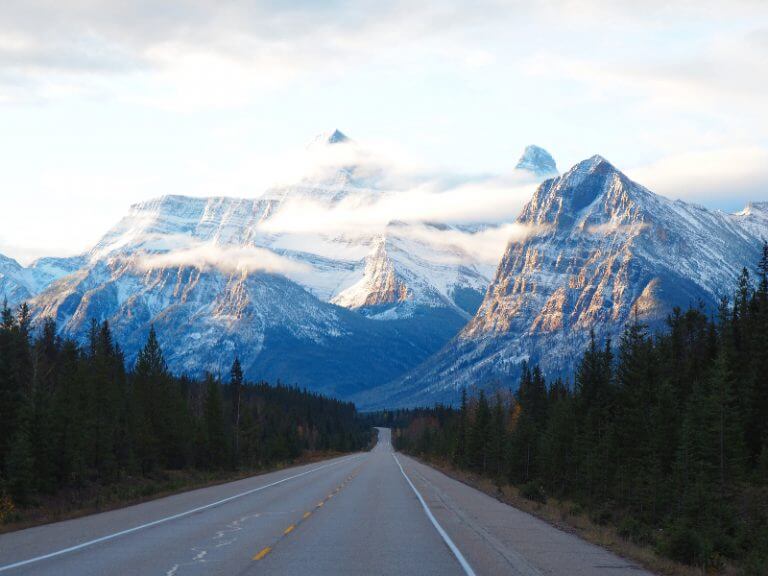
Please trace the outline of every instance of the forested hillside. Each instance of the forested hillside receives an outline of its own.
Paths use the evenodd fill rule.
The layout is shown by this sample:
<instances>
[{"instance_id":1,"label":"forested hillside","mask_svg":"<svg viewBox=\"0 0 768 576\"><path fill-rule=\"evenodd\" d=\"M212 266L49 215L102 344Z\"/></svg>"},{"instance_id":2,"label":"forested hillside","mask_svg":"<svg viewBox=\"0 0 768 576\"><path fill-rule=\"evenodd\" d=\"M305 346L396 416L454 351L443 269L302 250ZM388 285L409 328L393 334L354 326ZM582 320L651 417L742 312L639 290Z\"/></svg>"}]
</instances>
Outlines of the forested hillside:
<instances>
[{"instance_id":1,"label":"forested hillside","mask_svg":"<svg viewBox=\"0 0 768 576\"><path fill-rule=\"evenodd\" d=\"M716 315L699 308L673 311L663 332L651 335L638 316L618 342L597 342L594 337L571 382L546 382L537 366L525 367L516 394L500 391L494 396L465 394L460 409L442 407L389 414L387 419L397 426L395 443L399 449L436 459L521 487L522 496L543 502L548 496L575 501L589 510L595 522L616 524L624 538L655 547L661 554L681 562L711 568L733 561L747 574L765 574L768 566L768 243L755 274L744 268L732 297L724 298Z\"/></svg>"},{"instance_id":2,"label":"forested hillside","mask_svg":"<svg viewBox=\"0 0 768 576\"><path fill-rule=\"evenodd\" d=\"M223 381L211 375L200 381L169 373L153 330L133 367L127 370L119 344L114 342L108 323L92 323L87 346L82 348L72 341L59 338L54 321L47 320L38 332L30 328L28 308L24 304L15 312L4 306L0 327L0 497L4 511L34 504L37 498L67 490L154 478L174 470L256 470L291 461L307 452L351 451L363 448L370 442L370 431L357 417L354 405L287 386L245 382L237 358Z\"/></svg>"}]
</instances>

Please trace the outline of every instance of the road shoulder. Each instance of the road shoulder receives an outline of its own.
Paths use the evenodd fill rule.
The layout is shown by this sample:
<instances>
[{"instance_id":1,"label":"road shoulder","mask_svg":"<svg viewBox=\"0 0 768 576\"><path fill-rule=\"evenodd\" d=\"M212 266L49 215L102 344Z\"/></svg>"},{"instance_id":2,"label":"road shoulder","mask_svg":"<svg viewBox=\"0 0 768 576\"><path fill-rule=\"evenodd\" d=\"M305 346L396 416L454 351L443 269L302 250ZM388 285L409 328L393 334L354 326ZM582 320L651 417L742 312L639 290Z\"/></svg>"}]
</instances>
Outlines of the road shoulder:
<instances>
[{"instance_id":1,"label":"road shoulder","mask_svg":"<svg viewBox=\"0 0 768 576\"><path fill-rule=\"evenodd\" d=\"M457 544L478 573L512 573L533 576L544 574L592 575L598 572L607 576L616 576L630 574L641 576L652 575L638 564L582 539L571 531L565 531L546 522L540 518L512 506L487 493L449 476L436 468L404 455L399 455L406 471L422 494L435 515Z\"/></svg>"}]
</instances>

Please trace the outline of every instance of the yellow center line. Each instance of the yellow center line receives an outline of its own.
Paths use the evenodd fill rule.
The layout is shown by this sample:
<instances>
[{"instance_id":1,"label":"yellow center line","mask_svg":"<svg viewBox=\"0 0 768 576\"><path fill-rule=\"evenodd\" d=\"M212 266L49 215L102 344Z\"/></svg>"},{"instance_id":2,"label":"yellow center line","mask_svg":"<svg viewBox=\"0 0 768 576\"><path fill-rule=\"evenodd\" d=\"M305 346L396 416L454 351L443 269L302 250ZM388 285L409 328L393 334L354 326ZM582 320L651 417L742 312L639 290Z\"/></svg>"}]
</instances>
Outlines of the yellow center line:
<instances>
[{"instance_id":1,"label":"yellow center line","mask_svg":"<svg viewBox=\"0 0 768 576\"><path fill-rule=\"evenodd\" d=\"M321 501L316 504L315 509L319 509L321 507L331 498L347 485L347 483L353 479L356 475L351 475L330 493ZM292 524L285 529L282 536L278 538L278 542L285 536L293 532L299 523L311 516L312 511L306 511L299 522ZM268 546L264 548L252 558L255 561L262 560L272 549L273 546Z\"/></svg>"}]
</instances>

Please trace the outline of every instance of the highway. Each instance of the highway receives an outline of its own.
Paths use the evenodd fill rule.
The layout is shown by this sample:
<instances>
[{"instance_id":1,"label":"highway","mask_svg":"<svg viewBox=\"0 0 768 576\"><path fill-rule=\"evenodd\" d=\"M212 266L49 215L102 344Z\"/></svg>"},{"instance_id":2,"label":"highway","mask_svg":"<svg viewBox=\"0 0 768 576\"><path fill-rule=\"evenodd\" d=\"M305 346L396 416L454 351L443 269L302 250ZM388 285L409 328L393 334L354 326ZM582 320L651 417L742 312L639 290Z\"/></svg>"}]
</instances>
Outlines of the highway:
<instances>
[{"instance_id":1,"label":"highway","mask_svg":"<svg viewBox=\"0 0 768 576\"><path fill-rule=\"evenodd\" d=\"M0 535L0 575L153 575L166 576L205 575L472 575L649 575L633 563L557 529L392 450L389 429L380 429L378 444L371 452L346 456L188 492L113 511Z\"/></svg>"}]
</instances>

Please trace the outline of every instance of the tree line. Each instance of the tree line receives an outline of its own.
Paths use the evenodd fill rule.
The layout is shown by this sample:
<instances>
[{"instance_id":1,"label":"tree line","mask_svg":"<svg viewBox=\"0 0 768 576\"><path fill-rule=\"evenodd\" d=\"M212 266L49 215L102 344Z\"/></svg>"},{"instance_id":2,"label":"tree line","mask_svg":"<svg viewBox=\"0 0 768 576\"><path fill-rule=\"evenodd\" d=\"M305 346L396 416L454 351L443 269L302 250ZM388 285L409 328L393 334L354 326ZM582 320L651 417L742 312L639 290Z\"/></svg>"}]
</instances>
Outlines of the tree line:
<instances>
[{"instance_id":1,"label":"tree line","mask_svg":"<svg viewBox=\"0 0 768 576\"><path fill-rule=\"evenodd\" d=\"M517 393L463 394L459 409L442 406L389 414L386 419L395 426L395 445L400 449L450 462L455 466L520 486L521 496L542 501L549 495L574 501L589 511L594 522L616 524L621 535L642 545L653 545L662 555L690 564L714 568L729 558L749 574L765 574L768 566L768 244L764 245L755 279L745 267L731 298L723 298L717 312L710 317L701 306L672 312L663 330L653 334L637 317L632 320L618 342L591 340L570 382L557 379L547 383L538 366L524 366Z\"/></svg>"},{"instance_id":2,"label":"tree line","mask_svg":"<svg viewBox=\"0 0 768 576\"><path fill-rule=\"evenodd\" d=\"M108 322L92 322L85 346L58 335L55 321L46 319L38 331L31 328L30 310L24 303L14 312L4 304L0 316L0 497L11 498L16 507L30 505L37 495L50 495L69 487L110 484L132 477L150 478L169 470L254 470L293 460L307 451L350 451L364 448L370 441L370 429L358 418L354 405L289 386L246 382L237 357L225 382L210 374L200 380L171 374L167 367L155 332L152 328L132 370L127 370L123 352L114 339Z\"/></svg>"}]
</instances>

